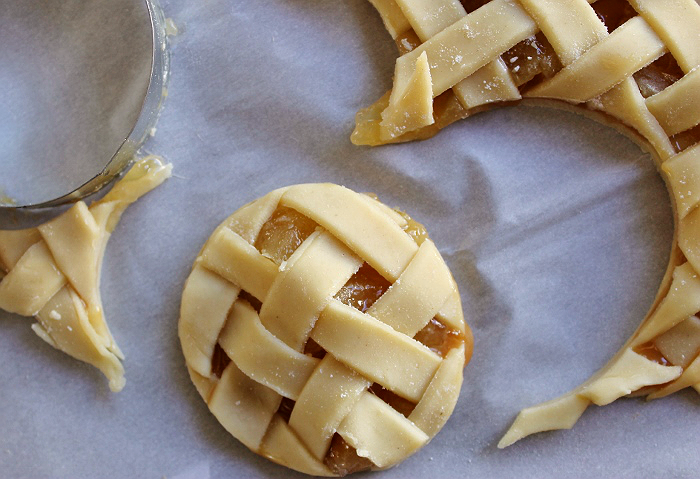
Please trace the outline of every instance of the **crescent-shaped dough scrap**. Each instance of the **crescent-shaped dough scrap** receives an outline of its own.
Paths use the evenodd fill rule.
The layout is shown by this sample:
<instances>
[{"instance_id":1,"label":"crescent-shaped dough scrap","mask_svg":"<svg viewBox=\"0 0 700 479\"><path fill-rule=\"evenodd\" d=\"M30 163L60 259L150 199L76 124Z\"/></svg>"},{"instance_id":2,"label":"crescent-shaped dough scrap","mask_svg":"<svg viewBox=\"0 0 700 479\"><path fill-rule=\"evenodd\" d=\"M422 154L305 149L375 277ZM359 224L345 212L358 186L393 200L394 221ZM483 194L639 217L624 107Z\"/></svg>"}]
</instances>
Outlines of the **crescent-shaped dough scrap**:
<instances>
[{"instance_id":1,"label":"crescent-shaped dough scrap","mask_svg":"<svg viewBox=\"0 0 700 479\"><path fill-rule=\"evenodd\" d=\"M642 393L652 400L690 386L700 391L700 207L700 27L700 6L696 0L631 0L618 2L619 22L596 12L596 0L490 0L463 2L455 0L371 0L401 52L396 65L392 92L357 114L353 143L371 145L420 139L434 135L441 127L492 106L525 98L555 100L581 111L603 111L649 148L673 196L676 230L670 264L651 310L638 329L610 362L582 385L560 398L523 410L499 444L502 448L534 432L571 428L590 404L603 405L635 392ZM406 122L433 101L434 121ZM534 45L541 49L534 61L527 48ZM412 103L396 92L411 92ZM421 87L426 78L430 78L431 88Z\"/></svg>"},{"instance_id":2,"label":"crescent-shaped dough scrap","mask_svg":"<svg viewBox=\"0 0 700 479\"><path fill-rule=\"evenodd\" d=\"M109 331L102 307L99 288L101 265L106 245L124 210L137 199L163 182L171 173L171 165L162 163L158 158L148 157L136 162L126 175L100 200L95 202L89 207L81 200L60 216L36 228L0 232L0 270L3 274L0 283L0 307L6 311L37 318L32 328L39 337L54 347L97 368L108 378L111 391L120 391L125 383L123 367L121 361L124 357Z\"/></svg>"}]
</instances>

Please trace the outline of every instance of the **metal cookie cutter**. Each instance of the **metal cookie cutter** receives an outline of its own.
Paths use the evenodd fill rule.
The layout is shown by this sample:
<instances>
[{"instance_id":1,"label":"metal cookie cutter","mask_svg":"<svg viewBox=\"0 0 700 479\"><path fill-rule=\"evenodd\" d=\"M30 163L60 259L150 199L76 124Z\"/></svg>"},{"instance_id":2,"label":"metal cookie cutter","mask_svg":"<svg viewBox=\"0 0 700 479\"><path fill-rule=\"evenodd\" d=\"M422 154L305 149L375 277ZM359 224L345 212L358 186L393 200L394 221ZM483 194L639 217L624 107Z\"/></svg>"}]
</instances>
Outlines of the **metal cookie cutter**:
<instances>
[{"instance_id":1,"label":"metal cookie cutter","mask_svg":"<svg viewBox=\"0 0 700 479\"><path fill-rule=\"evenodd\" d=\"M142 143L153 133L166 92L169 64L165 18L157 0L133 0L129 18L122 18L126 3L107 0L31 0L27 2L1 1L3 11L0 56L4 71L0 71L0 91L4 90L5 112L0 111L0 144L6 171L0 170L0 229L18 229L36 226L65 211L74 202L94 194L118 177L130 164ZM140 40L139 60L129 62L129 42ZM27 39L34 44L30 61L15 52L25 47ZM99 145L107 151L105 160L91 156L90 145ZM150 34L150 78L146 79L148 55L146 40ZM82 85L87 85L90 94L80 102ZM123 83L122 77L133 79L134 89ZM75 152L82 153L82 164L77 162ZM23 166L18 173L11 161ZM31 104L44 102L33 111ZM60 132L64 128L72 129L69 134ZM18 163L29 157L31 163ZM16 49L7 43L18 42ZM41 194L53 196L40 198Z\"/></svg>"}]
</instances>

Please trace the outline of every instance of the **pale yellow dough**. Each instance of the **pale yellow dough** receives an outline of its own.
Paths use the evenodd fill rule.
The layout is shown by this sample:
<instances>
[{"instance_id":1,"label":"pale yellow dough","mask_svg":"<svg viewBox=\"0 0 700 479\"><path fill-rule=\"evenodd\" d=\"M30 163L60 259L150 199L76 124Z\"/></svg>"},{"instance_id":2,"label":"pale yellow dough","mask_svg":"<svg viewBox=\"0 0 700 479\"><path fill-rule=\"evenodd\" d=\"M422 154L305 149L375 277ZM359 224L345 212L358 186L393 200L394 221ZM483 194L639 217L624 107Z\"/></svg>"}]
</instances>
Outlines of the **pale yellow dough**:
<instances>
[{"instance_id":1,"label":"pale yellow dough","mask_svg":"<svg viewBox=\"0 0 700 479\"><path fill-rule=\"evenodd\" d=\"M523 410L498 445L503 448L532 433L546 430L571 428L590 404L603 405L642 389L651 400L690 386L700 391L700 210L700 146L696 132L693 146L674 149L670 137L687 132L700 124L700 6L696 0L628 0L637 13L610 33L591 6L596 0L492 0L468 14L458 0L388 0L373 2L393 38L406 50L406 38L417 37L421 43L397 59L392 93L358 114L353 143L370 145L424 138L437 132L428 118L417 122L416 112L428 112L428 100L451 90L453 118L439 127L493 104L521 99L520 92L501 55L538 31L548 40L561 66L550 78L530 83L522 95L528 98L551 99L603 112L628 128L652 153L673 197L676 229L670 264L650 312L637 330L610 362L583 384L560 398ZM633 76L667 52L673 56L683 76L645 99Z\"/></svg>"},{"instance_id":2,"label":"pale yellow dough","mask_svg":"<svg viewBox=\"0 0 700 479\"><path fill-rule=\"evenodd\" d=\"M324 462L336 433L377 469L396 464L427 443L445 424L457 401L462 382L462 369L471 350L471 336L464 322L456 283L430 238L418 243L405 231L407 219L377 201L340 186L328 184L307 184L278 189L238 210L214 231L199 255L184 288L179 325L180 340L191 378L212 412L231 434L252 450L288 467L313 475L332 476L336 473ZM278 264L255 247L260 230L278 208L290 208L318 224L287 260ZM365 313L336 299L337 293L366 262L391 285ZM443 357L413 338L435 318L462 339ZM407 417L368 389L375 383L415 405ZM219 376L214 369L218 347L230 361ZM314 343L326 353L321 359L304 352L307 343ZM295 401L288 420L284 420L280 408L282 401ZM251 305L250 295L261 303L257 309Z\"/></svg>"},{"instance_id":3,"label":"pale yellow dough","mask_svg":"<svg viewBox=\"0 0 700 479\"><path fill-rule=\"evenodd\" d=\"M125 383L123 367L121 361L124 357L109 331L102 307L99 288L100 271L106 244L126 207L170 176L171 167L153 156L136 162L128 173L100 200L88 207L82 200L60 216L36 228L13 231L0 231L0 269L6 273L0 281L0 309L26 316L34 316L38 321L31 326L38 336L54 347L97 368L108 378L111 391L120 391Z\"/></svg>"}]
</instances>

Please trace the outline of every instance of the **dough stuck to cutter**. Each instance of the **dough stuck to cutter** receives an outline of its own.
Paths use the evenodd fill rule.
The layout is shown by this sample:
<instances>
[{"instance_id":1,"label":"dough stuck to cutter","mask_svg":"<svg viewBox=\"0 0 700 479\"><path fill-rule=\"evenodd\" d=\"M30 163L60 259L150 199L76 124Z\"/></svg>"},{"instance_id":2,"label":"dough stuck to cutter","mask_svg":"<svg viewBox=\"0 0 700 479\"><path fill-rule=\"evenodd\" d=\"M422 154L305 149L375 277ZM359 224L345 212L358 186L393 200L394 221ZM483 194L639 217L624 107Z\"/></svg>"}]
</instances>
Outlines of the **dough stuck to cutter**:
<instances>
[{"instance_id":1,"label":"dough stuck to cutter","mask_svg":"<svg viewBox=\"0 0 700 479\"><path fill-rule=\"evenodd\" d=\"M58 217L36 228L12 231L0 230L0 270L3 274L0 284L0 308L23 316L34 316L38 321L31 326L37 335L52 346L80 360L97 367L108 379L110 389L116 393L125 386L124 371L121 362L124 356L111 335L103 311L99 288L101 266L106 245L124 210L140 197L159 185L170 176L172 167L154 156L137 161L121 180L100 200L88 207L82 200Z\"/></svg>"}]
</instances>

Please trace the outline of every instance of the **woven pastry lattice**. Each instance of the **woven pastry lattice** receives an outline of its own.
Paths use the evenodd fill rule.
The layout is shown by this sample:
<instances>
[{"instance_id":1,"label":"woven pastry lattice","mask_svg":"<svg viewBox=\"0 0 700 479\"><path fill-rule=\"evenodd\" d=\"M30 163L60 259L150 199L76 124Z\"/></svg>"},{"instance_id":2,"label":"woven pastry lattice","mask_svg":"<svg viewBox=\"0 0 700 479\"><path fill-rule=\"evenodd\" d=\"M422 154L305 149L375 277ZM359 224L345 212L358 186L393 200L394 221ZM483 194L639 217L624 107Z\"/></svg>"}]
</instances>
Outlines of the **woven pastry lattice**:
<instances>
[{"instance_id":1,"label":"woven pastry lattice","mask_svg":"<svg viewBox=\"0 0 700 479\"><path fill-rule=\"evenodd\" d=\"M294 469L316 475L334 475L348 472L332 458L340 452L332 444L341 438L346 449L355 449L357 460L369 460L365 466L383 468L399 462L431 439L442 427L455 406L460 389L465 356L471 353L471 336L464 323L458 291L450 272L430 239L410 234L410 224L403 216L369 197L336 185L308 183L274 191L237 211L215 230L198 257L183 292L179 330L182 347L193 382L215 416L227 430L250 449ZM366 309L348 300L356 291L373 286L352 280L370 269L388 285ZM435 322L446 331L452 342L435 347L415 339ZM285 244L283 255L277 245L280 237Z\"/></svg>"},{"instance_id":2,"label":"woven pastry lattice","mask_svg":"<svg viewBox=\"0 0 700 479\"><path fill-rule=\"evenodd\" d=\"M533 432L571 427L591 402L601 406L640 389L654 399L690 386L700 391L700 278L700 125L700 7L696 0L494 0L490 1L422 0L372 0L399 49L392 90L373 105L358 113L353 143L371 145L425 138L452 122L490 107L527 98L550 100L577 107L577 111L601 112L650 149L673 195L676 229L669 267L650 311L637 331L608 364L583 385L563 397L522 411L500 444L504 447Z\"/></svg>"}]
</instances>

